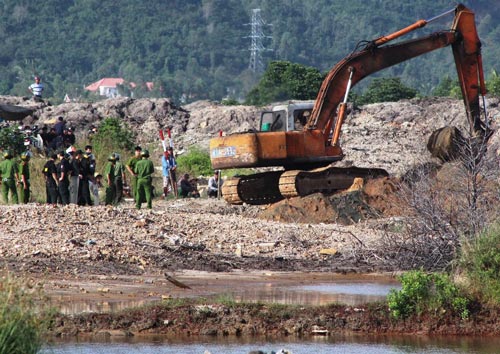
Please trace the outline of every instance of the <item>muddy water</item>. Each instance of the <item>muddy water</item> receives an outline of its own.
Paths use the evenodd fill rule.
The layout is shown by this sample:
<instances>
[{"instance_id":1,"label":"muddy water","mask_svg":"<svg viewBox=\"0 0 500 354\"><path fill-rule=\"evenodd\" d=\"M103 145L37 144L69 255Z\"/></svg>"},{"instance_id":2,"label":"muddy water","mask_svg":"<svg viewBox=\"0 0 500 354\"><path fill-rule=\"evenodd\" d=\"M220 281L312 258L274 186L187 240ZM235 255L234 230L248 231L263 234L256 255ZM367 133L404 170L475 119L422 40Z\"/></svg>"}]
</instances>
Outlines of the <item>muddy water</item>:
<instances>
[{"instance_id":1,"label":"muddy water","mask_svg":"<svg viewBox=\"0 0 500 354\"><path fill-rule=\"evenodd\" d=\"M285 341L270 341L246 338L228 339L205 339L198 341L186 338L170 339L158 337L149 339L148 341L132 340L125 342L96 342L74 343L54 343L42 351L43 354L69 354L78 353L82 354L99 353L121 354L126 353L149 354L157 353L172 354L202 354L206 353L217 354L246 354L252 351L260 351L264 353L279 352L283 348L294 354L306 354L315 353L319 354L334 353L360 354L405 353L440 354L465 353L473 353L482 354L497 353L500 346L500 338L459 338L455 337L433 338L409 336L405 337L388 337L352 336L346 337L332 336L330 337L318 337L311 340L303 341L292 339Z\"/></svg>"},{"instance_id":2,"label":"muddy water","mask_svg":"<svg viewBox=\"0 0 500 354\"><path fill-rule=\"evenodd\" d=\"M335 302L354 306L360 304L384 299L390 289L399 288L399 283L390 275L345 275L318 273L262 273L242 272L220 273L183 272L175 274L175 279L186 285L191 289L178 288L161 276L122 277L124 278L97 276L86 279L59 279L48 283L45 289L54 304L62 313L69 314L88 312L111 312L130 307L135 307L160 301L167 298L216 298L220 297L229 298L239 302L261 302L287 304L322 305Z\"/></svg>"},{"instance_id":3,"label":"muddy water","mask_svg":"<svg viewBox=\"0 0 500 354\"><path fill-rule=\"evenodd\" d=\"M247 302L257 302L276 303L294 305L324 305L330 303L340 303L354 306L371 302L384 300L391 289L399 289L400 285L396 283L386 284L363 282L356 283L351 279L339 279L331 283L325 283L295 286L288 286L280 287L272 286L235 291L229 293L236 301Z\"/></svg>"}]
</instances>

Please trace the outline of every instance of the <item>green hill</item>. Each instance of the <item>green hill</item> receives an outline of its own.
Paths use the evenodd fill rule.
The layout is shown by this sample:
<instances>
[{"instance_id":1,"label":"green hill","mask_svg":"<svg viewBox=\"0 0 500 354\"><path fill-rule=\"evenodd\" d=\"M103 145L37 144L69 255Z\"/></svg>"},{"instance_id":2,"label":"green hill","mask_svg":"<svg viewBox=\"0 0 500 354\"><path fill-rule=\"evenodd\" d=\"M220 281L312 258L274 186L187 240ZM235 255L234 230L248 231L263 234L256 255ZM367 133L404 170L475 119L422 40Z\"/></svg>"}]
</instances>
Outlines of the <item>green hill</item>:
<instances>
[{"instance_id":1,"label":"green hill","mask_svg":"<svg viewBox=\"0 0 500 354\"><path fill-rule=\"evenodd\" d=\"M263 34L272 37L264 39L263 45L267 50L262 55L264 65L271 60L285 60L313 67L325 72L355 48L356 43L390 33L422 18L428 19L454 7L449 0L416 0L410 1L388 0L317 0L258 1L224 0L149 0L144 2L128 0L48 0L40 2L20 2L16 0L4 0L0 6L0 94L25 95L35 73L40 75L47 87L46 96L60 101L66 93L72 96L85 95L83 87L104 77L123 77L126 81L138 83L137 96L145 95L171 97L175 100L220 99L227 96L242 98L260 78L249 70L252 9L261 8L261 17L266 24L262 26ZM445 75L456 76L451 51L447 48L385 70L379 76L400 76L404 83L424 93L430 92ZM483 43L484 66L488 77L493 69L500 70L497 59L500 55L500 18L493 15L500 12L500 2L488 0L470 0L463 2L475 11L479 34ZM416 37L438 30L449 28L452 19L451 15L418 31ZM141 84L152 80L156 86L154 92L146 92Z\"/></svg>"}]
</instances>

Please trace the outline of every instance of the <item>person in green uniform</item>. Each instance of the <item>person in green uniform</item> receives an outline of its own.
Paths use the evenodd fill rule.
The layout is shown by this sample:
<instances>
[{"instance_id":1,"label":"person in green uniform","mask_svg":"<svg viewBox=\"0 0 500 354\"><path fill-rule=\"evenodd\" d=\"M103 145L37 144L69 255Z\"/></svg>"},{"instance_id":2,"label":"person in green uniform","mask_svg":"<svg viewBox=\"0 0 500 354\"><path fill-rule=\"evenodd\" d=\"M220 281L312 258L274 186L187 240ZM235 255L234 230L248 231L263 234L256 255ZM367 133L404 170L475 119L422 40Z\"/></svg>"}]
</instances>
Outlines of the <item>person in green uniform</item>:
<instances>
[{"instance_id":1,"label":"person in green uniform","mask_svg":"<svg viewBox=\"0 0 500 354\"><path fill-rule=\"evenodd\" d=\"M115 188L115 174L116 158L115 154L111 154L108 158L108 161L104 169L104 177L107 183L107 186L105 192L105 205L110 205L114 204L116 191Z\"/></svg>"},{"instance_id":2,"label":"person in green uniform","mask_svg":"<svg viewBox=\"0 0 500 354\"><path fill-rule=\"evenodd\" d=\"M115 159L116 157L115 170L115 182L115 195L114 204L116 205L122 201L124 188L124 184L126 184L125 173L125 168L123 164L120 160L120 156L118 153L114 153Z\"/></svg>"},{"instance_id":3,"label":"person in green uniform","mask_svg":"<svg viewBox=\"0 0 500 354\"><path fill-rule=\"evenodd\" d=\"M16 184L19 178L18 171L18 167L12 156L9 151L4 151L4 160L0 164L0 177L2 193L5 204L8 204L8 200L9 190L11 193L11 198L14 204L18 204L18 196L17 191Z\"/></svg>"},{"instance_id":4,"label":"person in green uniform","mask_svg":"<svg viewBox=\"0 0 500 354\"><path fill-rule=\"evenodd\" d=\"M135 149L134 156L129 159L126 164L126 168L129 172L131 175L131 192L132 198L136 199L135 198L136 193L137 189L137 176L135 172L135 166L137 162L141 160L141 153L142 149L140 146L136 146Z\"/></svg>"},{"instance_id":5,"label":"person in green uniform","mask_svg":"<svg viewBox=\"0 0 500 354\"><path fill-rule=\"evenodd\" d=\"M141 153L142 159L136 163L134 172L137 177L137 189L135 198L136 202L136 208L140 210L142 202L145 199L148 208L152 210L152 175L154 172L154 167L153 163L149 158L149 151L144 149Z\"/></svg>"},{"instance_id":6,"label":"person in green uniform","mask_svg":"<svg viewBox=\"0 0 500 354\"><path fill-rule=\"evenodd\" d=\"M19 176L20 192L20 199L21 203L25 204L29 203L30 199L30 172L29 163L30 157L28 153L22 153L21 156L21 163L19 164L19 168L18 172Z\"/></svg>"}]
</instances>

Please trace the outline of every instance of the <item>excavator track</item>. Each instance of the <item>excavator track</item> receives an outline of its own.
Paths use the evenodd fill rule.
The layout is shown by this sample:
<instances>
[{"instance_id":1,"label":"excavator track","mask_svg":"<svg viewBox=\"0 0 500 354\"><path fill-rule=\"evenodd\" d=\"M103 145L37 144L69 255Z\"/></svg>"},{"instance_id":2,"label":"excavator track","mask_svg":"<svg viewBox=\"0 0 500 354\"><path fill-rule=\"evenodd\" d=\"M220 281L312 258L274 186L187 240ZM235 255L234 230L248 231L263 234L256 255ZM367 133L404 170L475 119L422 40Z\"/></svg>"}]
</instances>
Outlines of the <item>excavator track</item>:
<instances>
[{"instance_id":1,"label":"excavator track","mask_svg":"<svg viewBox=\"0 0 500 354\"><path fill-rule=\"evenodd\" d=\"M336 191L348 189L353 183L356 178L375 178L388 176L388 172L383 169L373 168L365 168L351 167L347 168L335 167L327 167L310 171L296 170L287 171L282 174L279 181L279 187L281 195L285 198L304 196L315 193L323 193L328 194Z\"/></svg>"},{"instance_id":2,"label":"excavator track","mask_svg":"<svg viewBox=\"0 0 500 354\"><path fill-rule=\"evenodd\" d=\"M315 193L323 193L328 194L337 191L347 189L351 186L356 178L375 178L388 176L388 174L384 169L362 168L352 167L348 168L330 167L326 167L310 171L298 170L268 172L240 177L234 177L226 181L222 187L222 194L225 200L231 204L242 204L244 203L256 205L274 203L286 198L309 195Z\"/></svg>"},{"instance_id":3,"label":"excavator track","mask_svg":"<svg viewBox=\"0 0 500 354\"><path fill-rule=\"evenodd\" d=\"M245 203L250 204L257 205L273 203L283 199L279 189L279 183L280 177L283 171L274 171L272 172L267 172L250 175L249 176L235 177L231 178L224 182L222 189L222 194L225 200L231 204L241 204Z\"/></svg>"}]
</instances>

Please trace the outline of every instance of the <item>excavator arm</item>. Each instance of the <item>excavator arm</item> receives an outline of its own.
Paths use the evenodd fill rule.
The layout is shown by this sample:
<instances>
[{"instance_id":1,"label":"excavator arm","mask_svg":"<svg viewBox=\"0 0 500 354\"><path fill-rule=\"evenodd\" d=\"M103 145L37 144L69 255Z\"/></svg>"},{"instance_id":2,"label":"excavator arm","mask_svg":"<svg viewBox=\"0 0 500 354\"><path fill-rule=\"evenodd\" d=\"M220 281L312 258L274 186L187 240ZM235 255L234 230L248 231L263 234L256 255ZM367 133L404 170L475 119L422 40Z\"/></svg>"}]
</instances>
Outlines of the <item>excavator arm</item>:
<instances>
[{"instance_id":1,"label":"excavator arm","mask_svg":"<svg viewBox=\"0 0 500 354\"><path fill-rule=\"evenodd\" d=\"M329 143L332 131L331 145L337 145L345 113L341 103L348 93L348 89L366 77L378 71L443 47L452 46L459 80L462 91L468 119L472 131L476 134L484 134L485 125L480 118L479 93L486 94L480 50L481 45L475 26L473 12L462 5L458 5L455 9L455 18L451 30L437 32L425 37L406 41L392 45L382 45L418 28L425 26L429 21L421 20L406 28L385 37L381 37L371 42L362 50L349 55L332 68L324 80L320 89L311 115L304 129L314 130L318 129L322 131L325 143Z\"/></svg>"}]
</instances>

